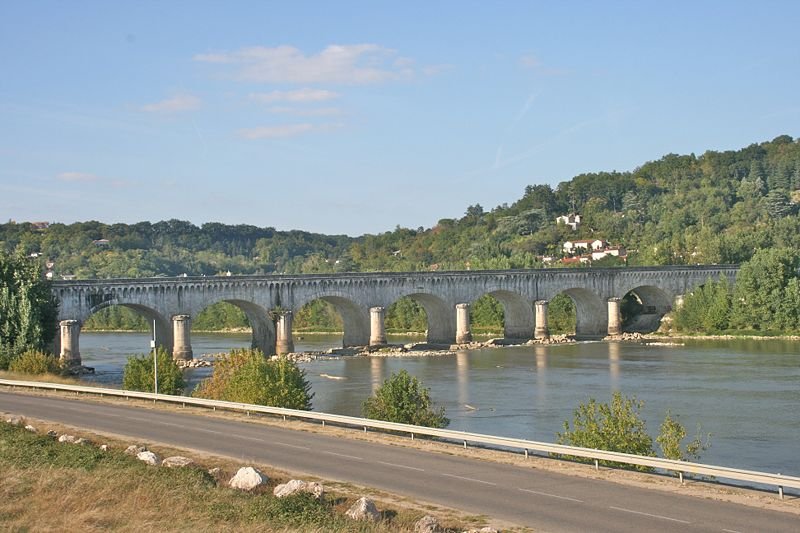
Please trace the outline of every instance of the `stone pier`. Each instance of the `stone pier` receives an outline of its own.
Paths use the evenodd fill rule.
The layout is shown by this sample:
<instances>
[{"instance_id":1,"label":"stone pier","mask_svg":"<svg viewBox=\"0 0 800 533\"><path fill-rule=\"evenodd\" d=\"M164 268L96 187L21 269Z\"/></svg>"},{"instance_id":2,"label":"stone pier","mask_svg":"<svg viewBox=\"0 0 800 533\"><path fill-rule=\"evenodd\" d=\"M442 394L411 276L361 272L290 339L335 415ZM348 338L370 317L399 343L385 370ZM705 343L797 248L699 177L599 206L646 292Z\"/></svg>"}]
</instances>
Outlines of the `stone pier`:
<instances>
[{"instance_id":1,"label":"stone pier","mask_svg":"<svg viewBox=\"0 0 800 533\"><path fill-rule=\"evenodd\" d=\"M81 358L79 350L79 337L81 325L80 321L76 320L64 320L59 322L60 328L60 345L61 347L59 356L62 363L68 366L76 366L81 364Z\"/></svg>"},{"instance_id":2,"label":"stone pier","mask_svg":"<svg viewBox=\"0 0 800 533\"><path fill-rule=\"evenodd\" d=\"M546 340L549 339L548 314L548 300L537 300L535 303L535 323L534 338Z\"/></svg>"},{"instance_id":3,"label":"stone pier","mask_svg":"<svg viewBox=\"0 0 800 533\"><path fill-rule=\"evenodd\" d=\"M173 329L173 351L172 355L174 360L191 360L193 357L193 351L191 345L190 333L191 329L191 318L189 315L181 314L172 317Z\"/></svg>"},{"instance_id":4,"label":"stone pier","mask_svg":"<svg viewBox=\"0 0 800 533\"><path fill-rule=\"evenodd\" d=\"M383 346L387 344L387 341L384 321L385 315L385 307L380 306L370 307L370 331L369 346Z\"/></svg>"},{"instance_id":5,"label":"stone pier","mask_svg":"<svg viewBox=\"0 0 800 533\"><path fill-rule=\"evenodd\" d=\"M278 316L276 324L276 353L279 355L283 355L294 352L294 345L292 335L292 320L293 316L291 311L282 311Z\"/></svg>"},{"instance_id":6,"label":"stone pier","mask_svg":"<svg viewBox=\"0 0 800 533\"><path fill-rule=\"evenodd\" d=\"M470 303L458 303L456 306L456 338L455 340L456 344L469 344L472 340L472 336L470 326L470 315L469 311L470 307Z\"/></svg>"},{"instance_id":7,"label":"stone pier","mask_svg":"<svg viewBox=\"0 0 800 533\"><path fill-rule=\"evenodd\" d=\"M620 305L622 298L616 297L612 297L607 300L608 310L608 327L607 331L608 335L620 335L622 332L621 320Z\"/></svg>"}]
</instances>

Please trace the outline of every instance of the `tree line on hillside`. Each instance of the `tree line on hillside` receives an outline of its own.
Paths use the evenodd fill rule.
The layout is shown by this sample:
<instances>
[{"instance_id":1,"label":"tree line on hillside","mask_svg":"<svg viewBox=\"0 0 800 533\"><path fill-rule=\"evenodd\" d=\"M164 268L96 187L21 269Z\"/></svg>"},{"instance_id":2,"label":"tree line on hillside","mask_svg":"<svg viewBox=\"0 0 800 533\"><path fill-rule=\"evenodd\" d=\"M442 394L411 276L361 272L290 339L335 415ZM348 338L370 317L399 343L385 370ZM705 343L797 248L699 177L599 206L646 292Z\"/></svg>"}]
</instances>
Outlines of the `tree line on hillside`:
<instances>
[{"instance_id":1,"label":"tree line on hillside","mask_svg":"<svg viewBox=\"0 0 800 533\"><path fill-rule=\"evenodd\" d=\"M744 263L758 250L774 248L800 249L800 143L789 135L734 151L708 151L699 156L670 154L627 172L600 172L581 174L554 187L545 184L529 185L517 201L486 210L479 204L469 205L461 219L441 219L433 228L400 228L380 234L352 237L214 223L198 226L179 220L130 224L105 224L95 221L71 224L0 223L0 251L36 256L51 267L55 279L62 275L91 278L198 275L300 273L537 268L549 265L542 258L561 255L564 240L599 239L624 246L629 252L625 263L613 257L590 264L597 266ZM389 328L417 330L424 319L413 303L403 302L388 316ZM338 328L337 317L325 303L302 312L298 327ZM500 322L497 303L489 300L475 304L476 326L492 328ZM241 325L245 320L238 310L214 310L209 322ZM575 229L555 222L557 215L581 213L583 223Z\"/></svg>"}]
</instances>

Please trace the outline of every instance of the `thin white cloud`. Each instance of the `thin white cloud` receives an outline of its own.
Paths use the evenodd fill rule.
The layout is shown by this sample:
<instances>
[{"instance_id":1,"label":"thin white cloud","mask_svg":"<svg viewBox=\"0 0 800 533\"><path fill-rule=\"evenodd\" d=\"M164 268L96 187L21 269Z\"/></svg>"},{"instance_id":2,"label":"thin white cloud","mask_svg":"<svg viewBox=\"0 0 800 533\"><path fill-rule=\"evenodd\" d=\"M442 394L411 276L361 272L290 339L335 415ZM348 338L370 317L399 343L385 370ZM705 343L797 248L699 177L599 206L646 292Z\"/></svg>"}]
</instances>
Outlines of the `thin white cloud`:
<instances>
[{"instance_id":1,"label":"thin white cloud","mask_svg":"<svg viewBox=\"0 0 800 533\"><path fill-rule=\"evenodd\" d=\"M171 113L189 111L194 110L199 108L201 104L200 98L189 94L181 94L161 101L141 106L140 110L145 112L156 113Z\"/></svg>"},{"instance_id":2,"label":"thin white cloud","mask_svg":"<svg viewBox=\"0 0 800 533\"><path fill-rule=\"evenodd\" d=\"M317 116L334 116L343 114L343 112L340 108L332 107L308 108L301 108L285 106L273 106L266 109L267 112L275 114L288 114L296 116L304 116L308 117Z\"/></svg>"},{"instance_id":3,"label":"thin white cloud","mask_svg":"<svg viewBox=\"0 0 800 533\"><path fill-rule=\"evenodd\" d=\"M520 57L519 62L522 67L527 68L535 68L543 66L543 64L540 59L536 56L532 54L527 54Z\"/></svg>"},{"instance_id":4,"label":"thin white cloud","mask_svg":"<svg viewBox=\"0 0 800 533\"><path fill-rule=\"evenodd\" d=\"M196 61L209 63L233 65L238 67L237 77L246 81L273 83L304 83L370 84L413 77L414 71L409 59L398 57L396 51L373 44L357 44L355 45L330 45L316 55L306 55L300 50L292 46L285 45L276 47L247 47L231 52L199 54L194 57Z\"/></svg>"},{"instance_id":5,"label":"thin white cloud","mask_svg":"<svg viewBox=\"0 0 800 533\"><path fill-rule=\"evenodd\" d=\"M280 91L276 90L268 93L251 93L248 97L252 100L263 103L286 102L299 103L329 101L338 98L339 94L332 91L321 89L302 88L302 89L287 91Z\"/></svg>"},{"instance_id":6,"label":"thin white cloud","mask_svg":"<svg viewBox=\"0 0 800 533\"><path fill-rule=\"evenodd\" d=\"M274 125L242 129L238 131L239 136L246 139L269 139L293 137L312 132L328 131L341 128L342 124L331 123L323 124L299 123L295 124Z\"/></svg>"},{"instance_id":7,"label":"thin white cloud","mask_svg":"<svg viewBox=\"0 0 800 533\"><path fill-rule=\"evenodd\" d=\"M56 179L60 181L71 182L96 182L102 179L98 176L90 173L78 172L64 172L57 175Z\"/></svg>"},{"instance_id":8,"label":"thin white cloud","mask_svg":"<svg viewBox=\"0 0 800 533\"><path fill-rule=\"evenodd\" d=\"M265 126L253 128L248 128L239 130L239 135L246 139L282 138L291 137L312 131L314 128L314 124L304 123L299 124L291 124L271 126Z\"/></svg>"},{"instance_id":9,"label":"thin white cloud","mask_svg":"<svg viewBox=\"0 0 800 533\"><path fill-rule=\"evenodd\" d=\"M69 171L71 172L63 172L56 175L56 179L59 181L76 184L81 183L91 183L97 186L101 185L106 186L111 186L117 188L125 187L130 184L126 180L114 179L102 177L91 173L79 172Z\"/></svg>"}]
</instances>

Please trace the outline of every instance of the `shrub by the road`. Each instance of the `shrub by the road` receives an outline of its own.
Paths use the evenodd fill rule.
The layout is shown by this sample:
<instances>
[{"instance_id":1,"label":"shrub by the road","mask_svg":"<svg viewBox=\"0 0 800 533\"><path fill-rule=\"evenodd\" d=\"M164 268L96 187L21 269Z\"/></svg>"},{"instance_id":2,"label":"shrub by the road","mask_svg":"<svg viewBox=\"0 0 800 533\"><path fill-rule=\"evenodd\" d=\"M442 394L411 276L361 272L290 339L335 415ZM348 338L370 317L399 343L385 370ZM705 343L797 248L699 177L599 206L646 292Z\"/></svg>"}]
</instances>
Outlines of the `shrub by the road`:
<instances>
[{"instance_id":1,"label":"shrub by the road","mask_svg":"<svg viewBox=\"0 0 800 533\"><path fill-rule=\"evenodd\" d=\"M53 355L37 350L27 350L11 360L9 363L8 368L11 372L15 372L29 374L56 374L60 372L62 368L58 359Z\"/></svg>"},{"instance_id":2,"label":"shrub by the road","mask_svg":"<svg viewBox=\"0 0 800 533\"><path fill-rule=\"evenodd\" d=\"M367 418L429 427L440 428L446 427L450 422L445 416L445 407L433 408L429 392L417 378L412 376L404 369L397 373L393 373L378 389L373 396L367 399L362 406L362 413Z\"/></svg>"},{"instance_id":3,"label":"shrub by the road","mask_svg":"<svg viewBox=\"0 0 800 533\"><path fill-rule=\"evenodd\" d=\"M197 397L303 410L310 410L313 396L310 385L306 379L304 370L300 369L294 361L284 357L267 360L260 350L252 349L238 349L232 351L224 358L217 361L212 376L201 383L192 394Z\"/></svg>"},{"instance_id":4,"label":"shrub by the road","mask_svg":"<svg viewBox=\"0 0 800 533\"><path fill-rule=\"evenodd\" d=\"M155 381L153 361L153 354L129 357L123 372L123 389L147 392L154 392L154 385ZM157 355L158 393L176 395L182 393L185 385L182 370L177 366L170 353L160 346L156 351Z\"/></svg>"},{"instance_id":5,"label":"shrub by the road","mask_svg":"<svg viewBox=\"0 0 800 533\"><path fill-rule=\"evenodd\" d=\"M652 438L647 431L646 422L642 417L640 412L645 403L633 397L625 397L617 390L613 395L610 403L599 403L593 398L575 408L572 426L568 421L564 421L564 431L556 434L558 443L579 447L611 451L643 456L656 456ZM660 446L664 458L678 460L699 459L700 452L710 447L710 434L704 443L699 436L700 427L698 425L698 436L684 446L683 441L686 436L685 428L668 410L656 440ZM626 466L615 462L599 461L609 466ZM642 471L647 467L640 467Z\"/></svg>"}]
</instances>

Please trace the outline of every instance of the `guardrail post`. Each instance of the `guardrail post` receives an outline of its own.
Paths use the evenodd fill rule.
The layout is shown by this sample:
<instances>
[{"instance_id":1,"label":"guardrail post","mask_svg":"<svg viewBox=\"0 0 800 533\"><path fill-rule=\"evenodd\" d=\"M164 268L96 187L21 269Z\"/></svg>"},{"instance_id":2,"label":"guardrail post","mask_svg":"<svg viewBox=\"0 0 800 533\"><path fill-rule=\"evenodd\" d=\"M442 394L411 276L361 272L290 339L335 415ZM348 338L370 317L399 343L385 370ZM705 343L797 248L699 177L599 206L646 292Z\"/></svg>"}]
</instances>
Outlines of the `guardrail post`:
<instances>
[{"instance_id":1,"label":"guardrail post","mask_svg":"<svg viewBox=\"0 0 800 533\"><path fill-rule=\"evenodd\" d=\"M365 433L367 433L367 426L364 426L363 428Z\"/></svg>"},{"instance_id":2,"label":"guardrail post","mask_svg":"<svg viewBox=\"0 0 800 533\"><path fill-rule=\"evenodd\" d=\"M779 496L782 501L784 498L784 492L783 487L784 486L780 485L778 487ZM776 475L781 476L781 472Z\"/></svg>"},{"instance_id":3,"label":"guardrail post","mask_svg":"<svg viewBox=\"0 0 800 533\"><path fill-rule=\"evenodd\" d=\"M411 440L413 441L415 437L414 433L412 431L411 436Z\"/></svg>"},{"instance_id":4,"label":"guardrail post","mask_svg":"<svg viewBox=\"0 0 800 533\"><path fill-rule=\"evenodd\" d=\"M599 471L599 460L595 459L594 461L595 467L595 469Z\"/></svg>"},{"instance_id":5,"label":"guardrail post","mask_svg":"<svg viewBox=\"0 0 800 533\"><path fill-rule=\"evenodd\" d=\"M467 441L465 440L464 439L463 444L463 445L466 450L467 446Z\"/></svg>"},{"instance_id":6,"label":"guardrail post","mask_svg":"<svg viewBox=\"0 0 800 533\"><path fill-rule=\"evenodd\" d=\"M322 426L325 427L325 420L322 420Z\"/></svg>"},{"instance_id":7,"label":"guardrail post","mask_svg":"<svg viewBox=\"0 0 800 533\"><path fill-rule=\"evenodd\" d=\"M524 449L524 454L526 459L530 458L529 457L529 451L526 447L526 449Z\"/></svg>"},{"instance_id":8,"label":"guardrail post","mask_svg":"<svg viewBox=\"0 0 800 533\"><path fill-rule=\"evenodd\" d=\"M679 472L679 477L681 485L682 484L684 484L683 472Z\"/></svg>"}]
</instances>

